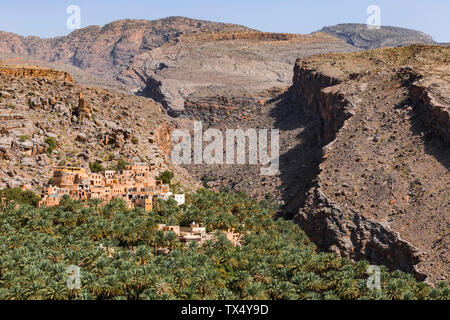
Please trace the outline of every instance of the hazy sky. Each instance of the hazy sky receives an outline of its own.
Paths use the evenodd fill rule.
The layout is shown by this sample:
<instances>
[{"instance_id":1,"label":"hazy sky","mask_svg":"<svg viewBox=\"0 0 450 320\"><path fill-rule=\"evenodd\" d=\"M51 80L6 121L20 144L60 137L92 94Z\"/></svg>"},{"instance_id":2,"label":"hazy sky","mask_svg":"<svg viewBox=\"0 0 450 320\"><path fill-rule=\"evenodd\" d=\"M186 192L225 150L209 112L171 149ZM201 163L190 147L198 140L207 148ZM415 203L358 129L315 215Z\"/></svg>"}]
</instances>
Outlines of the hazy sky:
<instances>
[{"instance_id":1,"label":"hazy sky","mask_svg":"<svg viewBox=\"0 0 450 320\"><path fill-rule=\"evenodd\" d=\"M310 33L326 26L349 22L366 23L367 17L366 10L369 5L378 5L381 9L381 24L404 27L419 30L429 34L438 42L450 42L450 0L310 0L205 0L129 0L125 1L103 0L33 0L18 0L10 1L2 0L0 7L0 30L26 35L36 35L42 37L50 37L64 35L72 31L65 26L69 15L65 13L68 5L78 5L81 10L81 27L92 25L102 25L115 20L129 18L152 20L169 16L183 16L214 21L240 24L263 31L298 33Z\"/></svg>"}]
</instances>

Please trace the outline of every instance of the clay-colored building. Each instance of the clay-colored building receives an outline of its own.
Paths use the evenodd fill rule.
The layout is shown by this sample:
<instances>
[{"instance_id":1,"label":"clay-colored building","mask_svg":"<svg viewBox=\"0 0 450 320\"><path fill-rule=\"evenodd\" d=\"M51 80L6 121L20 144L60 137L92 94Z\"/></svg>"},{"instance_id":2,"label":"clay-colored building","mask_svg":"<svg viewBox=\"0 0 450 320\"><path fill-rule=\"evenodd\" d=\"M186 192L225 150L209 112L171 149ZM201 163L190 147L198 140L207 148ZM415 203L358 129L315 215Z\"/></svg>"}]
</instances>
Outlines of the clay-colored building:
<instances>
[{"instance_id":1,"label":"clay-colored building","mask_svg":"<svg viewBox=\"0 0 450 320\"><path fill-rule=\"evenodd\" d=\"M173 231L178 237L180 242L186 243L191 242L195 242L202 246L205 242L214 238L214 232L206 232L206 228L202 227L197 224L193 222L189 227L172 226L168 226L164 224L159 224L157 229L166 232ZM223 233L231 243L235 246L240 245L241 234L231 231L223 232Z\"/></svg>"},{"instance_id":2,"label":"clay-colored building","mask_svg":"<svg viewBox=\"0 0 450 320\"><path fill-rule=\"evenodd\" d=\"M53 182L52 185L45 189L39 206L57 206L63 195L67 195L74 199L84 200L93 199L99 199L104 202L108 202L115 198L123 199L129 208L139 207L148 212L153 210L153 205L154 199L159 198L165 199L174 198L180 204L184 203L184 195L180 194L174 195L170 192L169 185L163 183L154 179L150 167L144 164L135 164L128 167L120 173L110 170L108 170L101 174L88 172L83 168L65 167L60 167L54 170Z\"/></svg>"}]
</instances>

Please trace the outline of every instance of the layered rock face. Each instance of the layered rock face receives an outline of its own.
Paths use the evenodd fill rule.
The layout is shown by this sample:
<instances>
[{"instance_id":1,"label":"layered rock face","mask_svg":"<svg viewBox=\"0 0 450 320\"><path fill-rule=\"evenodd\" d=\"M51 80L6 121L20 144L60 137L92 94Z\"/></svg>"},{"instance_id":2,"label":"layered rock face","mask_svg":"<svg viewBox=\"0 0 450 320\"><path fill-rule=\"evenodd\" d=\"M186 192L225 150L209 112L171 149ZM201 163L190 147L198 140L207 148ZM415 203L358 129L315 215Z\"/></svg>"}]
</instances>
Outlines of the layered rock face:
<instances>
[{"instance_id":1,"label":"layered rock face","mask_svg":"<svg viewBox=\"0 0 450 320\"><path fill-rule=\"evenodd\" d=\"M36 37L23 37L12 33L0 32L0 51L29 56L51 62L57 62L74 65L91 74L104 79L114 79L123 67L129 64L131 58L144 52L148 52L181 35L188 32L225 31L250 30L244 27L228 24L210 22L178 17L171 17L153 21L143 20L123 20L112 22L103 27L92 26L74 31L68 36L49 39L43 39Z\"/></svg>"},{"instance_id":2,"label":"layered rock face","mask_svg":"<svg viewBox=\"0 0 450 320\"><path fill-rule=\"evenodd\" d=\"M77 80L91 83L100 82L83 75L81 71L105 81L109 86L122 87L127 91L149 97L163 104L172 114L177 116L184 113L185 107L195 108L204 105L206 101L216 100L220 106L220 101L234 100L237 104L259 94L263 91L275 87L279 88L291 85L292 75L292 66L297 58L333 51L350 52L358 49L332 36L319 33L304 35L260 32L241 26L177 17L173 17L154 21L138 20L124 20L113 22L102 27L94 26L74 31L68 36L49 39L42 39L35 37L23 37L10 33L0 32L0 52L17 55L23 56L54 63L74 66L70 72L78 75ZM186 114L197 113L195 110Z\"/></svg>"},{"instance_id":3,"label":"layered rock face","mask_svg":"<svg viewBox=\"0 0 450 320\"><path fill-rule=\"evenodd\" d=\"M383 49L348 55L332 54L314 57L298 61L295 69L294 84L291 89L294 103L308 113L316 114L320 118L319 139L324 146L317 176L306 196L306 202L294 219L323 250L329 250L355 259L366 258L375 263L414 273L418 279L426 279L431 282L448 279L449 270L449 238L447 233L450 220L448 204L450 179L448 173L450 154L448 143L448 96L449 48L434 46L412 46L398 49ZM438 98L430 99L430 91Z\"/></svg>"},{"instance_id":4,"label":"layered rock face","mask_svg":"<svg viewBox=\"0 0 450 320\"><path fill-rule=\"evenodd\" d=\"M50 80L55 80L72 83L74 82L72 76L68 73L63 71L47 69L34 66L17 65L17 66L10 65L6 66L0 66L0 74L4 77L32 78L38 78ZM0 64L4 64L1 60Z\"/></svg>"},{"instance_id":5,"label":"layered rock face","mask_svg":"<svg viewBox=\"0 0 450 320\"><path fill-rule=\"evenodd\" d=\"M329 34L342 39L354 46L365 50L386 47L392 47L405 46L415 44L433 44L435 43L431 36L419 31L403 28L382 26L378 29L369 29L366 24L341 24L334 26L321 28L321 32Z\"/></svg>"}]
</instances>

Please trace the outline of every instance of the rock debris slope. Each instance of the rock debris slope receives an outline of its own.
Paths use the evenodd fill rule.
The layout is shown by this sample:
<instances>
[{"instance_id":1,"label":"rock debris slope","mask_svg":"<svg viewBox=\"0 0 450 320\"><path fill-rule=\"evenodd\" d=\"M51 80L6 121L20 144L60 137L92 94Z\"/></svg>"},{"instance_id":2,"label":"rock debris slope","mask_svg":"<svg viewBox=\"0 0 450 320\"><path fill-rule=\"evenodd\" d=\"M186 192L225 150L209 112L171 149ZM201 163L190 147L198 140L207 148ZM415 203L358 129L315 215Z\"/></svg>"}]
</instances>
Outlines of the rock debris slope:
<instances>
[{"instance_id":1,"label":"rock debris slope","mask_svg":"<svg viewBox=\"0 0 450 320\"><path fill-rule=\"evenodd\" d=\"M0 65L0 188L30 185L37 191L51 178L51 169L58 165L86 165L97 160L107 166L113 166L119 158L128 161L142 161L151 164L157 172L168 168L175 172L184 185L194 187L198 184L184 170L172 164L167 154L170 149L170 126L161 106L153 100L102 89L86 87L75 84L69 73L48 69L21 65L15 66ZM56 147L49 153L49 138L55 139Z\"/></svg>"}]
</instances>

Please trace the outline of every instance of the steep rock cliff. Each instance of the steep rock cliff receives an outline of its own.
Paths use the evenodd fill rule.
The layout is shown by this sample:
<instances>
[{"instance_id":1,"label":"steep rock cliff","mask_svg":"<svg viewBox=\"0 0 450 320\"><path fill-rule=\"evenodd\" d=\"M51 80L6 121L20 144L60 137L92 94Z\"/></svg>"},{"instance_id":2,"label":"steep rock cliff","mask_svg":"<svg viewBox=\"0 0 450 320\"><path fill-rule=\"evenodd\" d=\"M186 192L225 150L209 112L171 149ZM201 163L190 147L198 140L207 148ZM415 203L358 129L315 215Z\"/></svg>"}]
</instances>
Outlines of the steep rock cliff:
<instances>
[{"instance_id":1,"label":"steep rock cliff","mask_svg":"<svg viewBox=\"0 0 450 320\"><path fill-rule=\"evenodd\" d=\"M374 263L413 273L419 279L427 279L431 282L448 278L449 237L445 234L450 221L448 213L449 184L448 167L450 156L448 145L448 77L440 77L448 68L448 48L428 46L412 46L398 49L385 49L347 55L334 54L318 56L298 61L294 71L294 85L290 90L293 103L307 112L320 117L318 138L323 146L322 159L318 169L318 174L306 196L306 202L294 219L322 249L355 259L367 258ZM406 67L415 72L405 72Z\"/></svg>"}]
</instances>

